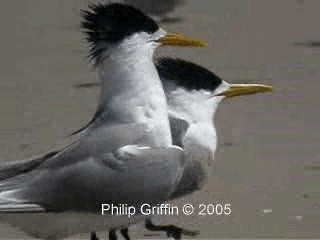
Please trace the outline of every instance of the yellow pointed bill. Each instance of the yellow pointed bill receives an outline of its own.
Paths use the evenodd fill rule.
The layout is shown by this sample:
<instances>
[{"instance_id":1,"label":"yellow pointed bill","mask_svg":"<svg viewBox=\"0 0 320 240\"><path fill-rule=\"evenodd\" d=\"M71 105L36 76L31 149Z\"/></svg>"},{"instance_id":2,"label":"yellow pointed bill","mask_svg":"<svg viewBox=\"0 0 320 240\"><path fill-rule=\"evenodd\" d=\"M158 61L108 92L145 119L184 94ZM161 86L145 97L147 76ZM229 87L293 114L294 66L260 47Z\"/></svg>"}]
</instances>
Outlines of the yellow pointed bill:
<instances>
[{"instance_id":1,"label":"yellow pointed bill","mask_svg":"<svg viewBox=\"0 0 320 240\"><path fill-rule=\"evenodd\" d=\"M217 95L218 96L223 96L227 98L230 98L238 96L255 94L265 92L269 92L274 91L274 88L273 87L269 85L257 84L232 84L227 90Z\"/></svg>"},{"instance_id":2,"label":"yellow pointed bill","mask_svg":"<svg viewBox=\"0 0 320 240\"><path fill-rule=\"evenodd\" d=\"M190 38L178 33L167 33L166 35L158 40L156 41L164 45L176 46L191 47L206 47L208 46L206 42L196 39Z\"/></svg>"}]
</instances>

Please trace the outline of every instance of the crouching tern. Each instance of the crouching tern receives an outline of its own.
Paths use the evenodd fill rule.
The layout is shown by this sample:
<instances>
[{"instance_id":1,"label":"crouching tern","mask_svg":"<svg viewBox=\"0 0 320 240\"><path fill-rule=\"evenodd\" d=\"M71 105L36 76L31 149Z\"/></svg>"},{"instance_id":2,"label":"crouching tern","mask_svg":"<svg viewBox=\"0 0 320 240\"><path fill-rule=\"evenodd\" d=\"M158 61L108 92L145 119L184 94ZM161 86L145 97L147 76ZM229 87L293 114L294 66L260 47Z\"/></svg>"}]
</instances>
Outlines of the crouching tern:
<instances>
[{"instance_id":1,"label":"crouching tern","mask_svg":"<svg viewBox=\"0 0 320 240\"><path fill-rule=\"evenodd\" d=\"M82 26L86 34L90 49L90 55L97 69L97 76L102 87L97 111L90 124L77 133L73 141L60 149L30 160L12 163L0 168L0 221L8 223L32 236L44 239L62 239L77 233L82 233L109 228L124 228L141 217L138 213L136 217L101 215L101 204L124 204L137 207L143 203L156 204L168 200L180 178L185 164L184 153L181 148L172 145L166 98L156 69L152 59L154 50L158 45L197 46L206 46L203 42L187 38L180 34L168 33L159 27L156 22L135 8L121 4L102 5L89 5L89 10L83 11L83 19Z\"/></svg>"},{"instance_id":2,"label":"crouching tern","mask_svg":"<svg viewBox=\"0 0 320 240\"><path fill-rule=\"evenodd\" d=\"M216 130L214 124L214 116L218 106L222 100L240 96L272 91L274 90L272 86L259 84L231 84L225 81L212 72L200 66L190 62L179 59L167 58L161 58L156 61L156 67L160 77L167 98L170 124L172 135L173 144L179 146L184 149L187 163L183 171L183 175L179 181L169 199L174 199L182 197L200 190L203 186L211 169L217 145L217 139ZM162 231L166 232L168 237L172 237L176 239L180 239L182 235L194 236L197 232L184 229L172 225L162 226L155 226L148 217L145 225L148 230L155 231ZM109 239L116 240L116 229L112 229L109 233ZM128 229L121 229L121 233L125 239L129 239Z\"/></svg>"}]
</instances>

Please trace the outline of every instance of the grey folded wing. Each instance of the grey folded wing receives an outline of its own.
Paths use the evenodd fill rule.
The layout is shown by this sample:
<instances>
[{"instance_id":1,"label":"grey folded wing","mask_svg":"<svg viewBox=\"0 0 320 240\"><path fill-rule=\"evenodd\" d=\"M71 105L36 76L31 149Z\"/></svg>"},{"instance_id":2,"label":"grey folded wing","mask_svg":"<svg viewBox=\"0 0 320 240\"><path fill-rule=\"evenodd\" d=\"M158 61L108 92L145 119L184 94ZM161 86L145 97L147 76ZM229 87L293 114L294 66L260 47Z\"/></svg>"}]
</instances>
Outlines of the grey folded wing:
<instances>
[{"instance_id":1,"label":"grey folded wing","mask_svg":"<svg viewBox=\"0 0 320 240\"><path fill-rule=\"evenodd\" d=\"M0 163L0 181L3 180L31 171L37 167L46 160L53 157L54 155L67 149L74 143L80 140L80 138L84 136L84 134L79 132L77 134L70 136L65 140L63 142L52 147L50 150L43 154L32 158L30 159L21 160L9 161L5 161Z\"/></svg>"},{"instance_id":2,"label":"grey folded wing","mask_svg":"<svg viewBox=\"0 0 320 240\"><path fill-rule=\"evenodd\" d=\"M185 167L182 176L179 181L171 196L170 195L170 199L174 199L185 196L201 189L206 179L206 173L201 164L201 163L195 161L193 162L189 162Z\"/></svg>"},{"instance_id":3,"label":"grey folded wing","mask_svg":"<svg viewBox=\"0 0 320 240\"><path fill-rule=\"evenodd\" d=\"M127 144L136 144L146 133L147 126L144 124L121 124L105 127L102 126L86 132L79 133L70 137L61 144L56 146L47 153L43 155L32 158L33 159L2 162L0 164L0 181L4 180L23 174L27 173L32 171L45 162L47 162L51 159L55 159L54 162L61 164L68 164L80 160L85 157L102 151L105 152L115 150L120 147ZM64 162L65 163L60 163L59 159Z\"/></svg>"},{"instance_id":4,"label":"grey folded wing","mask_svg":"<svg viewBox=\"0 0 320 240\"><path fill-rule=\"evenodd\" d=\"M34 159L21 160L5 162L0 164L0 181L3 180L14 177L21 174L28 172L37 167L45 160L53 156L60 151L53 151L41 156L33 158Z\"/></svg>"},{"instance_id":5,"label":"grey folded wing","mask_svg":"<svg viewBox=\"0 0 320 240\"><path fill-rule=\"evenodd\" d=\"M104 155L98 156L88 156L84 159L80 161L74 161L70 164L66 164L59 167L54 160L57 155L49 161L44 163L34 170L21 176L0 182L0 191L3 190L0 194L0 212L9 208L11 213L15 208L15 204L20 212L24 203L28 212L28 207L45 211L52 211L56 212L65 211L96 212L100 212L102 203L125 204L137 206L146 203L154 204L168 200L181 177L184 166L184 153L181 148L173 147L166 148L153 148L140 150L137 154L129 156L127 159L117 159L124 164L125 168L120 169L112 168L105 162L108 162Z\"/></svg>"},{"instance_id":6,"label":"grey folded wing","mask_svg":"<svg viewBox=\"0 0 320 240\"><path fill-rule=\"evenodd\" d=\"M175 117L170 116L169 118L173 145L180 146L182 149L183 147L183 140L187 131L189 127L189 123L186 121L182 119Z\"/></svg>"},{"instance_id":7,"label":"grey folded wing","mask_svg":"<svg viewBox=\"0 0 320 240\"><path fill-rule=\"evenodd\" d=\"M194 161L190 161L192 162L188 162L183 171L182 177L181 178L170 198L173 199L181 197L192 193L196 191L200 190L206 178L206 173L202 166L200 162ZM173 144L179 146L183 148L184 138L186 134L189 127L189 123L185 120L174 116L170 116L169 121L170 119L170 124L172 136Z\"/></svg>"}]
</instances>

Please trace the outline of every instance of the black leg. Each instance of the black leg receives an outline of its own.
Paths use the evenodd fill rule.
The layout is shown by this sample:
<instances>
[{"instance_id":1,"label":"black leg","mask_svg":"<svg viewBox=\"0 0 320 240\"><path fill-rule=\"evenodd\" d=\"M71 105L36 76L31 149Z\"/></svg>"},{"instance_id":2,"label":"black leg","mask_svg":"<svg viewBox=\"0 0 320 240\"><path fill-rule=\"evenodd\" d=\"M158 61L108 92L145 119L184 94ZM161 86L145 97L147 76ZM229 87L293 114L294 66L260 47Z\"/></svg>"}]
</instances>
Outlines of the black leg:
<instances>
[{"instance_id":1,"label":"black leg","mask_svg":"<svg viewBox=\"0 0 320 240\"><path fill-rule=\"evenodd\" d=\"M113 229L109 230L109 240L117 240L117 238L116 229Z\"/></svg>"},{"instance_id":2,"label":"black leg","mask_svg":"<svg viewBox=\"0 0 320 240\"><path fill-rule=\"evenodd\" d=\"M131 240L131 239L128 232L128 228L124 228L126 229L121 229L120 232L124 238L126 240Z\"/></svg>"},{"instance_id":3,"label":"black leg","mask_svg":"<svg viewBox=\"0 0 320 240\"><path fill-rule=\"evenodd\" d=\"M152 219L146 219L145 224L146 229L150 231L161 231L166 232L167 236L168 237L172 237L176 240L180 240L182 236L182 235L189 236L197 236L199 233L199 231L192 231L185 229L172 225L154 225L151 220Z\"/></svg>"},{"instance_id":4,"label":"black leg","mask_svg":"<svg viewBox=\"0 0 320 240\"><path fill-rule=\"evenodd\" d=\"M96 232L91 232L91 235L90 240L99 240L99 239L96 234Z\"/></svg>"}]
</instances>

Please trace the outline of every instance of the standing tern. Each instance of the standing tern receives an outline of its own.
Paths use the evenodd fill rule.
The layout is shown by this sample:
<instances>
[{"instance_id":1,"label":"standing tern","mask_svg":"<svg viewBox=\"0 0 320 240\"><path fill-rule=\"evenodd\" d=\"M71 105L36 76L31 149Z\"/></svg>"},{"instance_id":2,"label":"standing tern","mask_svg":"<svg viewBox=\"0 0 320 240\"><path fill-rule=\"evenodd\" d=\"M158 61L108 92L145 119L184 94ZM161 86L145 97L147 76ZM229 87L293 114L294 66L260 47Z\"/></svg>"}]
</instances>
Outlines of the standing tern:
<instances>
[{"instance_id":1,"label":"standing tern","mask_svg":"<svg viewBox=\"0 0 320 240\"><path fill-rule=\"evenodd\" d=\"M109 228L124 228L142 216L138 214L131 218L124 216L101 215L101 204L106 203L117 205L126 204L139 207L142 203L154 204L163 202L169 198L180 178L185 164L184 153L181 148L172 145L166 100L160 80L152 59L154 50L158 45L205 46L201 41L189 39L180 34L167 33L151 19L135 8L121 4L89 5L89 10L83 12L83 26L90 48L90 55L97 69L97 75L102 88L98 108L93 120L88 126L77 133L75 140L63 148L40 157L10 164L0 169L0 220L16 227L32 236L44 239L62 239L77 233L82 233Z\"/></svg>"},{"instance_id":2,"label":"standing tern","mask_svg":"<svg viewBox=\"0 0 320 240\"><path fill-rule=\"evenodd\" d=\"M223 80L212 72L200 66L190 62L179 59L167 58L161 58L156 61L156 67L163 85L168 104L170 125L172 134L173 144L182 147L185 152L187 164L183 171L183 175L169 199L176 199L201 190L206 181L208 174L210 171L217 145L217 139L216 130L214 124L214 116L220 102L224 99L263 92L273 91L273 87L268 85L256 84L230 84ZM196 232L183 229L172 225L164 226L157 226L153 224L149 217L145 225L148 230L155 231L162 231L166 232L168 237L172 237L176 239L180 239L182 235L194 236ZM128 240L128 229L121 229L121 234ZM115 230L114 228L109 235L114 240L116 239Z\"/></svg>"}]
</instances>

